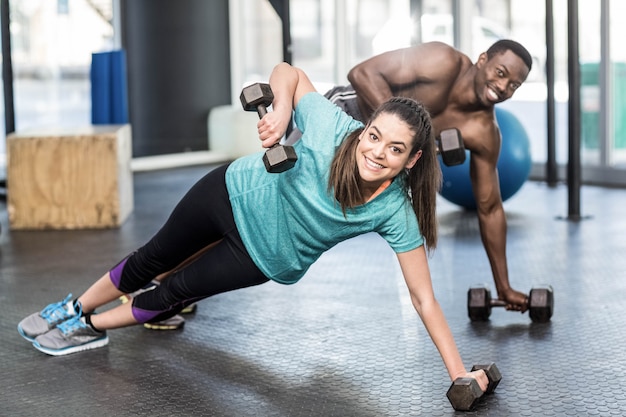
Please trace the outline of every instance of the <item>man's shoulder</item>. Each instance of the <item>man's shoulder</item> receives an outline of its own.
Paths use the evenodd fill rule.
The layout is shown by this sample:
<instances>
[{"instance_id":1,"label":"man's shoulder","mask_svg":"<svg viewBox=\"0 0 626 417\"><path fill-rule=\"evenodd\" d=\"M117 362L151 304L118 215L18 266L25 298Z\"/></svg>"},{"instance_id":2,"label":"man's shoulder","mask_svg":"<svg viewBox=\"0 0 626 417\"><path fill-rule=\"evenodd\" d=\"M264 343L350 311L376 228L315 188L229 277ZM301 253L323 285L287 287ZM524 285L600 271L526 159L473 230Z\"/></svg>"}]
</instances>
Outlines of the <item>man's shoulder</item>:
<instances>
[{"instance_id":1,"label":"man's shoulder","mask_svg":"<svg viewBox=\"0 0 626 417\"><path fill-rule=\"evenodd\" d=\"M421 63L421 65L425 65L434 70L434 74L445 77L461 73L462 71L472 65L471 60L464 54L453 47L442 42L435 41L421 44L410 47L413 56L412 59Z\"/></svg>"},{"instance_id":2,"label":"man's shoulder","mask_svg":"<svg viewBox=\"0 0 626 417\"><path fill-rule=\"evenodd\" d=\"M485 155L497 156L499 151L500 133L498 125L493 110L483 110L485 111L474 112L466 115L466 119L459 127L462 133L463 139L467 148L473 152Z\"/></svg>"},{"instance_id":3,"label":"man's shoulder","mask_svg":"<svg viewBox=\"0 0 626 417\"><path fill-rule=\"evenodd\" d=\"M438 41L433 41L416 45L411 48L413 48L421 50L424 53L443 57L448 59L457 60L465 58L469 58L463 53L452 46L448 44Z\"/></svg>"},{"instance_id":4,"label":"man's shoulder","mask_svg":"<svg viewBox=\"0 0 626 417\"><path fill-rule=\"evenodd\" d=\"M498 135L499 131L494 109L483 109L478 111L466 112L464 125L474 133L481 136L489 136Z\"/></svg>"}]
</instances>

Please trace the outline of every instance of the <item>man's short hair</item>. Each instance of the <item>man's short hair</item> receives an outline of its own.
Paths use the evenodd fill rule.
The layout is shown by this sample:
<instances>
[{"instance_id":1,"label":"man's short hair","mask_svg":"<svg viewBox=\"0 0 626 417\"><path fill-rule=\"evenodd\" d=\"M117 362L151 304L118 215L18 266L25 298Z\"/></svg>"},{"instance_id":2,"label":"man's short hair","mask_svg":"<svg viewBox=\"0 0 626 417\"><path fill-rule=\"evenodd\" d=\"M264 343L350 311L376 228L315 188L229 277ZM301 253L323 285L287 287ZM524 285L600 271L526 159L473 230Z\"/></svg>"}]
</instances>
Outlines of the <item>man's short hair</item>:
<instances>
[{"instance_id":1,"label":"man's short hair","mask_svg":"<svg viewBox=\"0 0 626 417\"><path fill-rule=\"evenodd\" d=\"M504 53L509 50L515 54L522 59L530 71L532 68L532 58L530 54L526 48L519 43L515 41L507 39L502 39L497 41L486 51L488 59L491 59L493 56Z\"/></svg>"}]
</instances>

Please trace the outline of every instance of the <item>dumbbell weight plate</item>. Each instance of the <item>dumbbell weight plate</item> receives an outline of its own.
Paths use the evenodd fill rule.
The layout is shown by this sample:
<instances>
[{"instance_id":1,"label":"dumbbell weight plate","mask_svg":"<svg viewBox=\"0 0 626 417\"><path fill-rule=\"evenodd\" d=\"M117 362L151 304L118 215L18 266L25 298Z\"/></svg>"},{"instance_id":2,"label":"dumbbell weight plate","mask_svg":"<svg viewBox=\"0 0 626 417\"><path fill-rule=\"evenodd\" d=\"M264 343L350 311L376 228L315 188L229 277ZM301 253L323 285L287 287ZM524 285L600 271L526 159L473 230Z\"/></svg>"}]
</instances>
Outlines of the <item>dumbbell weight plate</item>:
<instances>
[{"instance_id":1,"label":"dumbbell weight plate","mask_svg":"<svg viewBox=\"0 0 626 417\"><path fill-rule=\"evenodd\" d=\"M292 168L295 164L298 158L294 148L290 146L275 145L267 150L263 157L263 161L267 171L271 173L280 173Z\"/></svg>"},{"instance_id":2,"label":"dumbbell weight plate","mask_svg":"<svg viewBox=\"0 0 626 417\"><path fill-rule=\"evenodd\" d=\"M455 128L451 128L442 130L437 140L439 152L445 165L450 166L460 165L464 163L466 158L466 153L460 131Z\"/></svg>"},{"instance_id":3,"label":"dumbbell weight plate","mask_svg":"<svg viewBox=\"0 0 626 417\"><path fill-rule=\"evenodd\" d=\"M473 286L468 291L468 315L471 321L486 321L489 319L491 312L491 294L489 288L485 286Z\"/></svg>"},{"instance_id":4,"label":"dumbbell weight plate","mask_svg":"<svg viewBox=\"0 0 626 417\"><path fill-rule=\"evenodd\" d=\"M550 321L551 317L553 313L554 303L553 290L551 286L547 285L546 286L536 287L530 290L529 299L529 315L532 321L538 323L544 323Z\"/></svg>"},{"instance_id":5,"label":"dumbbell weight plate","mask_svg":"<svg viewBox=\"0 0 626 417\"><path fill-rule=\"evenodd\" d=\"M468 411L472 410L480 398L482 397L483 393L475 379L471 378L457 378L452 384L446 394L453 408L458 411Z\"/></svg>"}]
</instances>

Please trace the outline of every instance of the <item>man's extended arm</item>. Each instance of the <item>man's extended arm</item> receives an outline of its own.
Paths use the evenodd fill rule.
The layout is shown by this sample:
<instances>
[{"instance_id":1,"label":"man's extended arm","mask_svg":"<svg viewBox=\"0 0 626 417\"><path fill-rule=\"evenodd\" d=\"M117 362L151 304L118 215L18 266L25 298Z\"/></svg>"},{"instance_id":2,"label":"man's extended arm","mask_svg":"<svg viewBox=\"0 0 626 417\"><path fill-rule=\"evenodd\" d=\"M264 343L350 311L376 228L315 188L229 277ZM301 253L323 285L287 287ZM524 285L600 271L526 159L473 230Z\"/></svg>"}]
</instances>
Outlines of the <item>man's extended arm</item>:
<instances>
[{"instance_id":1,"label":"man's extended arm","mask_svg":"<svg viewBox=\"0 0 626 417\"><path fill-rule=\"evenodd\" d=\"M388 55L393 55L393 53L387 53L375 56L357 65L349 71L347 78L357 94L359 106L362 114L365 119L369 119L373 110L379 105L393 96L389 77L385 74L396 71L395 65L396 59L384 59Z\"/></svg>"},{"instance_id":2,"label":"man's extended arm","mask_svg":"<svg viewBox=\"0 0 626 417\"><path fill-rule=\"evenodd\" d=\"M508 309L524 311L528 308L526 295L512 289L509 281L506 254L506 239L507 227L505 214L500 193L498 175L496 166L498 157L486 157L478 153L472 153L470 157L470 175L476 203L481 238L489 260L499 299L506 300Z\"/></svg>"},{"instance_id":3,"label":"man's extended arm","mask_svg":"<svg viewBox=\"0 0 626 417\"><path fill-rule=\"evenodd\" d=\"M416 87L421 83L435 84L439 83L448 84L455 78L459 67L458 63L459 55L452 47L438 42L431 42L410 47L382 53L362 62L351 69L348 75L348 79L357 93L360 109L364 118L368 119L373 110L393 96L402 95L423 101L423 97L417 97L415 93Z\"/></svg>"}]
</instances>

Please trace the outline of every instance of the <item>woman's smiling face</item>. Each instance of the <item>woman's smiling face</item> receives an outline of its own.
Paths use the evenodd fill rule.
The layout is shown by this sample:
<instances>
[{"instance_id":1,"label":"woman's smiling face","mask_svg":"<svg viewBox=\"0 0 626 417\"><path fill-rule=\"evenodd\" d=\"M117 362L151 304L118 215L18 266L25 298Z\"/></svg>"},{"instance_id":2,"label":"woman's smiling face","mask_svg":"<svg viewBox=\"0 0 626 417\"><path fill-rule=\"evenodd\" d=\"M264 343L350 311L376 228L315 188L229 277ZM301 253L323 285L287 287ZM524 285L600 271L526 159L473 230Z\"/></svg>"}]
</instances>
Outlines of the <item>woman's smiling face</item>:
<instances>
[{"instance_id":1,"label":"woman's smiling face","mask_svg":"<svg viewBox=\"0 0 626 417\"><path fill-rule=\"evenodd\" d=\"M364 187L376 189L384 182L395 177L405 169L412 168L421 155L421 150L414 155L410 156L413 145L415 134L404 121L393 114L387 113L382 113L365 127L359 138L359 142L356 148L358 170Z\"/></svg>"}]
</instances>

